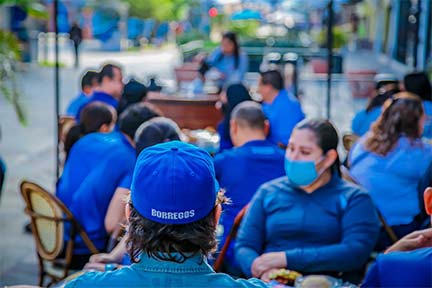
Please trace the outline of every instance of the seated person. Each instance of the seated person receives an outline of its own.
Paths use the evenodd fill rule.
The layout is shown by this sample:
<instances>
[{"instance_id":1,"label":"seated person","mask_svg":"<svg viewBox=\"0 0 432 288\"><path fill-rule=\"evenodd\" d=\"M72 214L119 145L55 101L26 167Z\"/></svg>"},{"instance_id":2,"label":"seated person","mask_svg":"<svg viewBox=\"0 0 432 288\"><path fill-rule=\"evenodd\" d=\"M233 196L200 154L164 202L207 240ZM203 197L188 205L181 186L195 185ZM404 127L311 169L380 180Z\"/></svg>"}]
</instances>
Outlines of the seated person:
<instances>
[{"instance_id":1,"label":"seated person","mask_svg":"<svg viewBox=\"0 0 432 288\"><path fill-rule=\"evenodd\" d=\"M66 163L64 172L59 182L57 195L67 206L93 242L98 250L105 251L109 235L117 229L118 223L110 222L105 226L105 217L112 198L116 199L121 198L129 193L130 184L136 157L134 138L135 131L142 123L156 115L143 104L136 104L123 112L119 118L119 127L120 131L107 134L101 133L92 133L85 136L77 142L72 150ZM74 249L74 253L77 260L73 262L75 267L81 267L87 262L90 255L81 238L78 237ZM67 242L70 227L66 226L65 233Z\"/></svg>"},{"instance_id":2,"label":"seated person","mask_svg":"<svg viewBox=\"0 0 432 288\"><path fill-rule=\"evenodd\" d=\"M327 274L334 275L340 272L352 272L342 276L348 281L348 275L355 277L354 271L362 269L374 247L379 231L379 222L370 196L357 186L347 182L341 178L339 158L337 151L339 137L333 125L328 120L305 120L296 125L289 140L285 160L285 176L266 183L260 187L251 201L251 205L241 225L236 241L235 252L237 261L247 277L254 276L268 282L269 275L278 269L285 268L307 274Z\"/></svg>"},{"instance_id":3,"label":"seated person","mask_svg":"<svg viewBox=\"0 0 432 288\"><path fill-rule=\"evenodd\" d=\"M432 287L432 228L413 232L401 239L387 250L386 253L378 256L375 263L369 270L361 286L364 287ZM432 217L432 190L427 190L424 195L424 205L428 214Z\"/></svg>"},{"instance_id":4,"label":"seated person","mask_svg":"<svg viewBox=\"0 0 432 288\"><path fill-rule=\"evenodd\" d=\"M249 92L246 87L242 84L233 84L228 87L222 99L222 110L224 117L222 121L218 125L217 129L220 136L220 143L219 152L233 147L230 135L230 119L232 111L238 104L244 101L253 100L250 96Z\"/></svg>"},{"instance_id":5,"label":"seated person","mask_svg":"<svg viewBox=\"0 0 432 288\"><path fill-rule=\"evenodd\" d=\"M163 117L155 117L143 123L137 130L135 134L136 151L138 156L145 148L158 144L176 140L180 140L181 131L177 124L170 119ZM124 265L131 265L130 259L126 253L126 237L124 237L110 253L103 253L92 255L84 268L88 270L92 270L105 271L105 267L117 267L119 264ZM114 195L119 197L118 199L114 197L111 201L105 219L105 225L107 226L113 224L124 222L124 204L125 206L124 198L120 198L121 195Z\"/></svg>"},{"instance_id":6,"label":"seated person","mask_svg":"<svg viewBox=\"0 0 432 288\"><path fill-rule=\"evenodd\" d=\"M388 225L392 227L397 237L401 237L419 228L421 221L419 198L416 190L418 182L432 160L432 146L422 142L420 138L422 134L425 117L421 99L413 94L406 92L400 92L385 103L381 117L373 124L369 133L360 138L350 151L349 159L350 165L350 176L367 190L371 196L377 209L381 212ZM380 252L392 243L383 228L376 249Z\"/></svg>"},{"instance_id":7,"label":"seated person","mask_svg":"<svg viewBox=\"0 0 432 288\"><path fill-rule=\"evenodd\" d=\"M222 88L235 83L239 83L243 81L246 73L248 72L248 58L246 54L242 52L239 46L236 34L232 32L226 32L222 35L221 46L217 48L205 59L200 71L201 75L213 79L209 79L215 81L218 87Z\"/></svg>"},{"instance_id":8,"label":"seated person","mask_svg":"<svg viewBox=\"0 0 432 288\"><path fill-rule=\"evenodd\" d=\"M280 146L286 146L291 133L296 124L305 118L305 116L298 100L291 94L284 90L284 85L282 76L279 71L273 70L271 71L262 72L258 85L258 92L261 94L263 103L263 110L270 123L270 132L267 138L270 142Z\"/></svg>"},{"instance_id":9,"label":"seated person","mask_svg":"<svg viewBox=\"0 0 432 288\"><path fill-rule=\"evenodd\" d=\"M220 222L223 229L223 233L219 248L223 246L232 226L235 218L242 208L249 203L259 186L264 183L284 175L284 151L266 139L269 126L260 104L252 101L247 101L241 103L235 107L231 115L230 130L232 140L234 144L235 148L227 150L215 156L214 161L216 173L216 177L219 182L221 187L226 190L226 196L231 200L231 204L223 206L224 212ZM235 262L233 249L234 243L232 242L225 257L226 271L231 275L235 274L240 275L240 271L236 272L237 266Z\"/></svg>"},{"instance_id":10,"label":"seated person","mask_svg":"<svg viewBox=\"0 0 432 288\"><path fill-rule=\"evenodd\" d=\"M98 73L98 86L93 92L92 96L85 102L79 107L77 112L76 117L78 123L81 110L88 104L95 101L99 101L111 106L116 110L118 109L124 87L123 80L122 69L120 66L113 64L109 63L104 65Z\"/></svg>"},{"instance_id":11,"label":"seated person","mask_svg":"<svg viewBox=\"0 0 432 288\"><path fill-rule=\"evenodd\" d=\"M82 109L80 117L81 120L79 124L77 124L70 128L66 136L64 144L64 150L67 157L73 145L82 137L86 135L91 133L96 132L108 133L113 131L115 124L117 120L117 113L112 107L105 104L101 102L95 102L91 103Z\"/></svg>"},{"instance_id":12,"label":"seated person","mask_svg":"<svg viewBox=\"0 0 432 288\"><path fill-rule=\"evenodd\" d=\"M125 211L129 222L127 238L127 249L133 264L111 272L89 272L66 284L66 288L103 286L122 287L150 286L155 287L267 287L257 279L246 280L242 279L236 280L225 274L216 274L207 262L207 256L216 250L215 230L221 213L222 194L218 194L219 187L216 180L212 159L208 153L192 145L177 141L173 141L145 148L138 158L131 186L131 196Z\"/></svg>"},{"instance_id":13,"label":"seated person","mask_svg":"<svg viewBox=\"0 0 432 288\"><path fill-rule=\"evenodd\" d=\"M92 95L94 90L98 88L99 83L98 82L98 72L91 70L87 70L83 75L81 79L81 91L79 95L75 98L71 100L66 111L66 115L71 116L78 118L78 112L82 105L85 105L88 101L88 100Z\"/></svg>"},{"instance_id":14,"label":"seated person","mask_svg":"<svg viewBox=\"0 0 432 288\"><path fill-rule=\"evenodd\" d=\"M376 96L371 98L366 108L357 112L353 119L352 124L352 132L358 136L362 136L369 130L371 125L379 118L384 102L395 94L399 92L399 82L396 76L389 74L379 74L375 76L376 88Z\"/></svg>"},{"instance_id":15,"label":"seated person","mask_svg":"<svg viewBox=\"0 0 432 288\"><path fill-rule=\"evenodd\" d=\"M424 109L426 117L424 128L422 136L432 140L432 88L428 76L425 72L415 72L405 75L403 83L404 89L408 92L415 94L421 98L423 102Z\"/></svg>"},{"instance_id":16,"label":"seated person","mask_svg":"<svg viewBox=\"0 0 432 288\"><path fill-rule=\"evenodd\" d=\"M136 103L143 102L145 98L147 95L147 87L142 83L134 78L131 78L125 85L123 90L123 94L120 101L118 109L119 114L131 105Z\"/></svg>"}]
</instances>

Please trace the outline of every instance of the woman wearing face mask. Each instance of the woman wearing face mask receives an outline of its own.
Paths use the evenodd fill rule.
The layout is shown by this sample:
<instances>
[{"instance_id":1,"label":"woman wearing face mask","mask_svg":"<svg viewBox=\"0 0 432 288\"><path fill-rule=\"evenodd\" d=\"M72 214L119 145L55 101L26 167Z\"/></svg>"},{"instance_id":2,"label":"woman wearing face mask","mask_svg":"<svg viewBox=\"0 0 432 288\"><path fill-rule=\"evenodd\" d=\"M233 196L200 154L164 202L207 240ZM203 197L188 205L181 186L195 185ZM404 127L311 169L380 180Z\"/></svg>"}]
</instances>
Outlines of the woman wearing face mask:
<instances>
[{"instance_id":1,"label":"woman wearing face mask","mask_svg":"<svg viewBox=\"0 0 432 288\"><path fill-rule=\"evenodd\" d=\"M258 277L265 281L269 280L269 275L277 269L285 268L305 273L315 273L335 275L339 272L360 270L373 249L379 230L378 220L370 197L358 187L345 181L340 177L339 162L337 151L338 135L332 124L326 120L304 120L295 127L289 140L286 152L285 166L286 176L267 183L260 187L252 200L251 205L239 231L236 248L236 258L246 276Z\"/></svg>"},{"instance_id":2,"label":"woman wearing face mask","mask_svg":"<svg viewBox=\"0 0 432 288\"><path fill-rule=\"evenodd\" d=\"M432 160L432 148L430 144L424 143L420 139L426 117L421 99L415 95L407 92L397 94L386 102L383 107L383 111L380 117L372 126L370 132L360 139L351 150L349 157L351 177L369 192L376 206L386 221L393 229L397 237L401 237L418 229L422 222L420 198L416 190L419 181ZM392 244L386 233L382 230L376 249L381 250Z\"/></svg>"}]
</instances>

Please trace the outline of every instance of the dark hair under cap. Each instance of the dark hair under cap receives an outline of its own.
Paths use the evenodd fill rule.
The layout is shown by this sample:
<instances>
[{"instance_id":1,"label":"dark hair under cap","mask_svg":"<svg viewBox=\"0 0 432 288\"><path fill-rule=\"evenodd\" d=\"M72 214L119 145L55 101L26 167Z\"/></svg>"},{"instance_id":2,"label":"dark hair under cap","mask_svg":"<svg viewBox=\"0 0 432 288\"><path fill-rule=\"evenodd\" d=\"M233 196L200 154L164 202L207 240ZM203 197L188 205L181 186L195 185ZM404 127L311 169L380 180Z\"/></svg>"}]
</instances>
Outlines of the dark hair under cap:
<instances>
[{"instance_id":1,"label":"dark hair under cap","mask_svg":"<svg viewBox=\"0 0 432 288\"><path fill-rule=\"evenodd\" d=\"M176 140L180 140L180 136L181 132L179 126L172 120L168 118L162 117L156 117L140 125L136 132L135 136L136 150L137 154L141 154L139 153L146 148L157 144Z\"/></svg>"},{"instance_id":2,"label":"dark hair under cap","mask_svg":"<svg viewBox=\"0 0 432 288\"><path fill-rule=\"evenodd\" d=\"M118 122L119 130L127 135L132 139L134 139L135 133L139 126L143 123L155 117L161 116L152 106L146 103L137 103L128 107L125 111L121 113Z\"/></svg>"},{"instance_id":3,"label":"dark hair under cap","mask_svg":"<svg viewBox=\"0 0 432 288\"><path fill-rule=\"evenodd\" d=\"M263 72L260 73L261 77L261 81L264 85L268 85L270 84L274 89L278 90L282 90L284 87L284 82L283 78L281 74L278 70L271 70Z\"/></svg>"},{"instance_id":4,"label":"dark hair under cap","mask_svg":"<svg viewBox=\"0 0 432 288\"><path fill-rule=\"evenodd\" d=\"M404 85L407 92L410 92L415 94L420 97L423 101L432 101L432 88L428 76L425 72L417 72L413 73L410 73L404 76Z\"/></svg>"}]
</instances>

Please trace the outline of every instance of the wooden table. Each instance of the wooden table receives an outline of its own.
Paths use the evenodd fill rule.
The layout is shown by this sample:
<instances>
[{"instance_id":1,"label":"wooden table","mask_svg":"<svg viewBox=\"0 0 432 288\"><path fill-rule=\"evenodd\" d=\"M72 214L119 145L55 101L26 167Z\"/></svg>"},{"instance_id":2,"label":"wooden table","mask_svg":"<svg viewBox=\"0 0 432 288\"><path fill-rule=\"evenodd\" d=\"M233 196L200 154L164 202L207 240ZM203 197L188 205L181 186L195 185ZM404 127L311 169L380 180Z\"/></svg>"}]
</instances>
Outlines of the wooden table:
<instances>
[{"instance_id":1,"label":"wooden table","mask_svg":"<svg viewBox=\"0 0 432 288\"><path fill-rule=\"evenodd\" d=\"M222 113L215 108L215 104L219 99L219 95L203 95L192 98L185 97L177 94L171 95L166 95L159 92L149 92L146 97L146 101L154 105L162 111L165 117L173 119L181 128L194 129L203 129L208 126L215 127L222 119Z\"/></svg>"}]
</instances>

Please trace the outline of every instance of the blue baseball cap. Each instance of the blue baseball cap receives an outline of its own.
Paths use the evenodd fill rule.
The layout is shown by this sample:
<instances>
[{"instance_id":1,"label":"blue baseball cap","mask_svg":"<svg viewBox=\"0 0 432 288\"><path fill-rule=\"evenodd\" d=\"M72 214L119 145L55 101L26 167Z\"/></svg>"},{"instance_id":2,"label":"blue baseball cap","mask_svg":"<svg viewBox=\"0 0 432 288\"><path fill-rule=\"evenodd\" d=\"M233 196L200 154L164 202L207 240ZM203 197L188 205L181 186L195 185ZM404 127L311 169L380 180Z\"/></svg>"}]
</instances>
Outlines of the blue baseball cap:
<instances>
[{"instance_id":1,"label":"blue baseball cap","mask_svg":"<svg viewBox=\"0 0 432 288\"><path fill-rule=\"evenodd\" d=\"M215 206L216 197L219 187L215 174L214 164L210 155L205 151L195 146L178 141L173 141L159 144L144 149L138 157L135 168L131 188L131 198L134 208L145 218L163 224L185 224L194 222L207 216Z\"/></svg>"}]
</instances>

